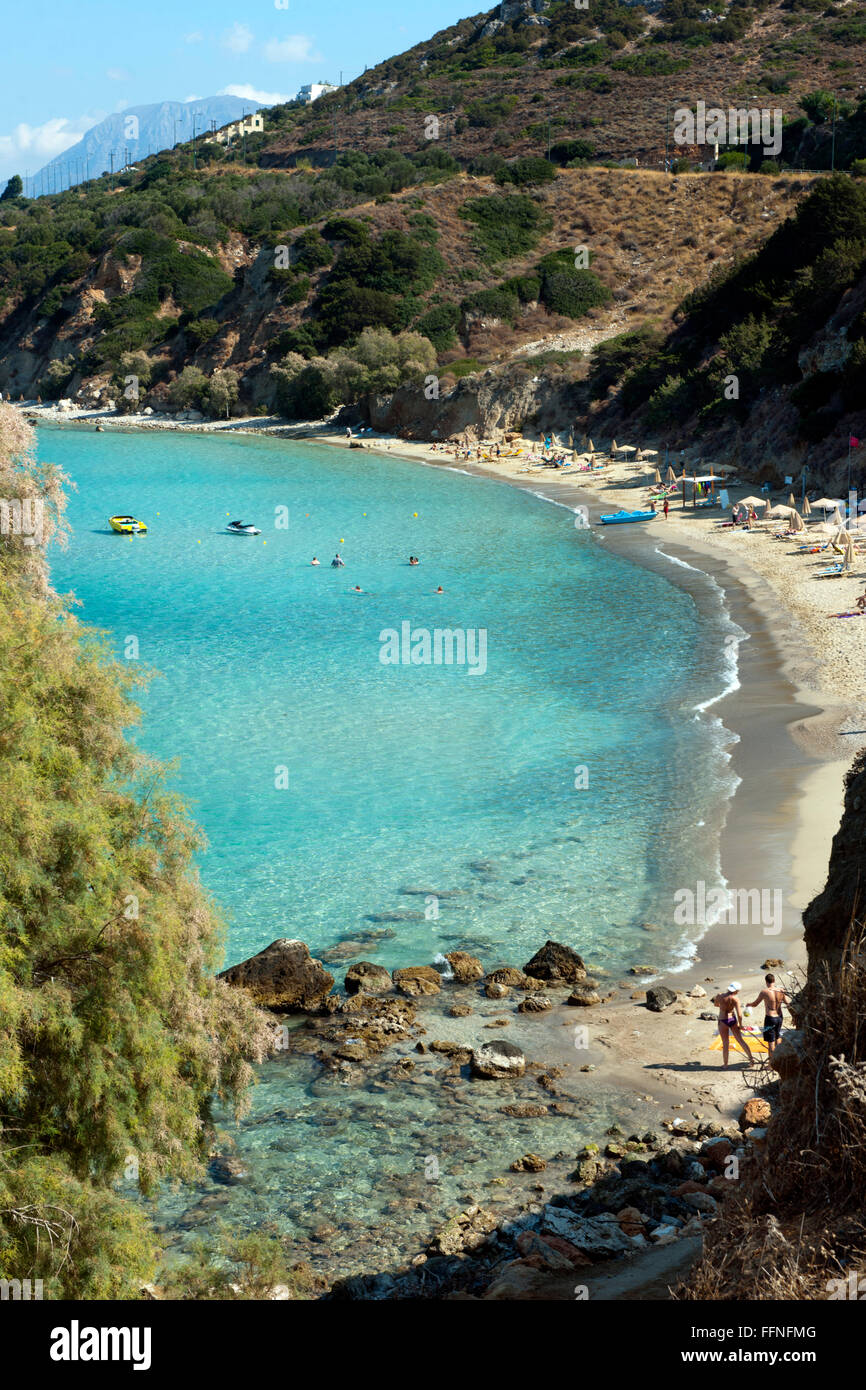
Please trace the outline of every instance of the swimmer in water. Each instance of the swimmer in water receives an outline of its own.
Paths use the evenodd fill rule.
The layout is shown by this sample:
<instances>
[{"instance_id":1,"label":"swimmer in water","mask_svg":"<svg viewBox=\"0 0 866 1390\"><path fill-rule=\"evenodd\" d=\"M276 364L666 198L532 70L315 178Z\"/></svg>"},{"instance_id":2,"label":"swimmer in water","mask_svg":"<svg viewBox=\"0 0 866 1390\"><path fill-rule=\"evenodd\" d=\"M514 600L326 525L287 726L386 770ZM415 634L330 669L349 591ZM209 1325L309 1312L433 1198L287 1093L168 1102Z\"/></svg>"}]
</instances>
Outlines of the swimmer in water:
<instances>
[{"instance_id":1,"label":"swimmer in water","mask_svg":"<svg viewBox=\"0 0 866 1390\"><path fill-rule=\"evenodd\" d=\"M311 566L319 566L320 562L318 561L317 557L313 557L313 558L311 562Z\"/></svg>"},{"instance_id":2,"label":"swimmer in water","mask_svg":"<svg viewBox=\"0 0 866 1390\"><path fill-rule=\"evenodd\" d=\"M339 553L337 553L331 563L331 567L337 568L345 566L345 563Z\"/></svg>"},{"instance_id":3,"label":"swimmer in water","mask_svg":"<svg viewBox=\"0 0 866 1390\"><path fill-rule=\"evenodd\" d=\"M436 594L440 594L444 593L444 588L440 585L435 592Z\"/></svg>"},{"instance_id":4,"label":"swimmer in water","mask_svg":"<svg viewBox=\"0 0 866 1390\"><path fill-rule=\"evenodd\" d=\"M361 587L356 585L350 592L357 593L363 593Z\"/></svg>"},{"instance_id":5,"label":"swimmer in water","mask_svg":"<svg viewBox=\"0 0 866 1390\"><path fill-rule=\"evenodd\" d=\"M409 561L410 566L417 566L419 563L419 559L411 555Z\"/></svg>"}]
</instances>

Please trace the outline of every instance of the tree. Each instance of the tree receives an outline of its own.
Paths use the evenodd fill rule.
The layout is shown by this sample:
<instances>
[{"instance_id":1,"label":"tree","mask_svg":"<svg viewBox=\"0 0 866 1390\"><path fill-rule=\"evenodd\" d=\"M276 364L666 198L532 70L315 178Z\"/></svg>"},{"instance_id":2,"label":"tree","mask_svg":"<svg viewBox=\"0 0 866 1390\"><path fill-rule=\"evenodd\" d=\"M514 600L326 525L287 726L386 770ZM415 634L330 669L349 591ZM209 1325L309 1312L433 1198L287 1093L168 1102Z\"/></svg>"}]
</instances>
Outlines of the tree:
<instances>
[{"instance_id":1,"label":"tree","mask_svg":"<svg viewBox=\"0 0 866 1390\"><path fill-rule=\"evenodd\" d=\"M239 378L236 372L228 369L222 369L214 372L204 394L204 403L213 415L220 416L224 415L229 420L231 408L237 403L239 395Z\"/></svg>"},{"instance_id":2,"label":"tree","mask_svg":"<svg viewBox=\"0 0 866 1390\"><path fill-rule=\"evenodd\" d=\"M205 392L208 386L208 380L204 372L193 366L186 366L169 388L169 402L176 409L198 408L201 403Z\"/></svg>"},{"instance_id":3,"label":"tree","mask_svg":"<svg viewBox=\"0 0 866 1390\"><path fill-rule=\"evenodd\" d=\"M16 174L11 177L8 181L5 189L0 197L0 201L5 201L17 198L21 196L23 191L23 183L21 177Z\"/></svg>"},{"instance_id":4,"label":"tree","mask_svg":"<svg viewBox=\"0 0 866 1390\"><path fill-rule=\"evenodd\" d=\"M141 681L47 587L41 548L0 546L0 700L5 730L0 736L0 863L4 867L0 889L0 1277L42 1277L47 1298L135 1297L153 1262L155 1239L142 1212L115 1188L120 1178L148 1192L162 1179L199 1177L211 1141L210 1106L214 1094L241 1107L254 1062L268 1051L268 1025L246 995L215 978L222 961L222 925L194 870L194 857L202 840L175 796L164 790L162 769L128 744L125 732L139 714L129 697ZM56 472L34 461L33 437L13 407L0 404L0 495L44 500L46 541L62 520L62 493Z\"/></svg>"}]
</instances>

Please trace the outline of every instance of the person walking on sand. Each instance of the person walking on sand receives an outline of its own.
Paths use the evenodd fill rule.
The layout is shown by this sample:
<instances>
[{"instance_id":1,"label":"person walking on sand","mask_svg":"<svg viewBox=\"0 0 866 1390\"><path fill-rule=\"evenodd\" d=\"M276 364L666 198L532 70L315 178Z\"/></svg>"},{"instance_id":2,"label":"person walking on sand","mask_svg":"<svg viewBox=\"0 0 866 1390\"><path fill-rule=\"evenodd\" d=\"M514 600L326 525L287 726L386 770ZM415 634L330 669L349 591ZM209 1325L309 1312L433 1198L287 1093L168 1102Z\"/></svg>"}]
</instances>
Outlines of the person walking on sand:
<instances>
[{"instance_id":1,"label":"person walking on sand","mask_svg":"<svg viewBox=\"0 0 866 1390\"><path fill-rule=\"evenodd\" d=\"M765 977L765 988L760 991L756 999L747 1007L751 1008L763 1003L765 1011L763 1032L762 1036L767 1045L769 1059L772 1059L775 1048L780 1039L783 1021L782 1008L789 1000L785 989L776 985L775 976L769 972Z\"/></svg>"},{"instance_id":2,"label":"person walking on sand","mask_svg":"<svg viewBox=\"0 0 866 1390\"><path fill-rule=\"evenodd\" d=\"M749 1065L754 1062L753 1056L742 1034L742 1010L738 996L741 986L738 982L732 982L724 993L718 993L711 1002L719 1007L718 1030L722 1040L723 1065L726 1070L729 1064L730 1035L732 1035L746 1054Z\"/></svg>"},{"instance_id":3,"label":"person walking on sand","mask_svg":"<svg viewBox=\"0 0 866 1390\"><path fill-rule=\"evenodd\" d=\"M668 518L669 510L669 502L667 496L664 501L663 511L665 520L669 519Z\"/></svg>"}]
</instances>

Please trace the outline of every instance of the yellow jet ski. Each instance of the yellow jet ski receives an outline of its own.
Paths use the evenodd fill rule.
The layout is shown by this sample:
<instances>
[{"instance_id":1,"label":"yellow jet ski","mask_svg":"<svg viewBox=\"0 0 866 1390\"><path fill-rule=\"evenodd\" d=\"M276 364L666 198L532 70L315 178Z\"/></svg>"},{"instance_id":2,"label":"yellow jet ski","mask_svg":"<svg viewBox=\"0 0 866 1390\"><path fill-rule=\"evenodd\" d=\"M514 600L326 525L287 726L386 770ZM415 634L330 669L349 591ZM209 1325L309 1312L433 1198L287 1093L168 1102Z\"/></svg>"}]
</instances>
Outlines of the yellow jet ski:
<instances>
[{"instance_id":1,"label":"yellow jet ski","mask_svg":"<svg viewBox=\"0 0 866 1390\"><path fill-rule=\"evenodd\" d=\"M115 532L123 534L147 533L147 528L146 524L132 517L119 515L110 518L110 525Z\"/></svg>"}]
</instances>

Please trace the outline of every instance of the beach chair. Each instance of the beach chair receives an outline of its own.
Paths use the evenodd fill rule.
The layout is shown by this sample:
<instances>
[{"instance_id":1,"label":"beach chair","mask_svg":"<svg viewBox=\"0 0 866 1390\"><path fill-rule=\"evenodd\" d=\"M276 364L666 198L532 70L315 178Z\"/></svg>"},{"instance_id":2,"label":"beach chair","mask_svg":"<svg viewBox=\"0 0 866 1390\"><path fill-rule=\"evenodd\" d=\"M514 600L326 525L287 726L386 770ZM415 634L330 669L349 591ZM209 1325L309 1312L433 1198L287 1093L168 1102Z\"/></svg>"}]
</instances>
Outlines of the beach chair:
<instances>
[{"instance_id":1,"label":"beach chair","mask_svg":"<svg viewBox=\"0 0 866 1390\"><path fill-rule=\"evenodd\" d=\"M815 578L841 577L846 570L845 566L841 561L839 563L816 573Z\"/></svg>"}]
</instances>

